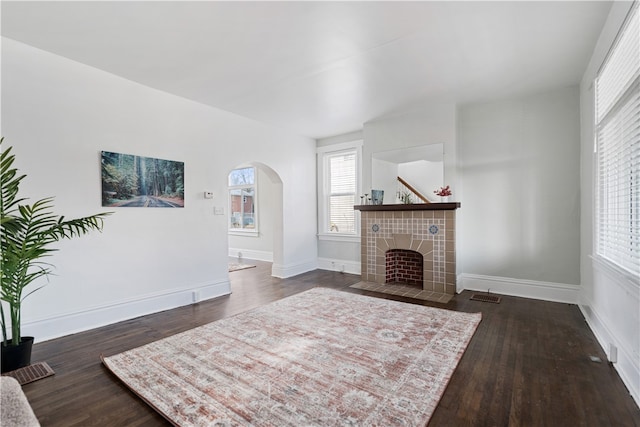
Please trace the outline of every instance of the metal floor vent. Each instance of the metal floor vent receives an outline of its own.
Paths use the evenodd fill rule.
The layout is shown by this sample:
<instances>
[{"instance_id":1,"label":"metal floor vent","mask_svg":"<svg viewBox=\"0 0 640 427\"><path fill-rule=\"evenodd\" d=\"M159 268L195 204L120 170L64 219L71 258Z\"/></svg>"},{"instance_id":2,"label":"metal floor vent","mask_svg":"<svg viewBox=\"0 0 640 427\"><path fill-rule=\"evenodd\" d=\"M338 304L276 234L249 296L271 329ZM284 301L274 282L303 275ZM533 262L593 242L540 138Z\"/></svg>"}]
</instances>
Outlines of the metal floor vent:
<instances>
[{"instance_id":1,"label":"metal floor vent","mask_svg":"<svg viewBox=\"0 0 640 427\"><path fill-rule=\"evenodd\" d=\"M497 296L488 294L473 294L470 299L470 300L474 300L478 301L495 303L499 304L501 300L501 298Z\"/></svg>"},{"instance_id":2,"label":"metal floor vent","mask_svg":"<svg viewBox=\"0 0 640 427\"><path fill-rule=\"evenodd\" d=\"M12 371L2 374L3 375L10 376L14 378L22 385L53 375L54 375L54 372L46 362L38 362L28 366Z\"/></svg>"}]
</instances>

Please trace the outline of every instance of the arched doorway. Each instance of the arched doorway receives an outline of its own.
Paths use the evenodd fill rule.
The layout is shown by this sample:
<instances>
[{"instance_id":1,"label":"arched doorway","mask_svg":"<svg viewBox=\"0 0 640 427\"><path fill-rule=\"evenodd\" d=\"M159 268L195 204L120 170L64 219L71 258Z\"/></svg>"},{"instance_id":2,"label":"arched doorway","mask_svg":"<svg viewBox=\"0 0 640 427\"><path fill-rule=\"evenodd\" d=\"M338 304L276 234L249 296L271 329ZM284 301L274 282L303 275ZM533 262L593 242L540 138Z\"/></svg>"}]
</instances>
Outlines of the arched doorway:
<instances>
[{"instance_id":1,"label":"arched doorway","mask_svg":"<svg viewBox=\"0 0 640 427\"><path fill-rule=\"evenodd\" d=\"M237 201L229 203L229 231L228 242L229 256L242 259L253 259L270 262L274 265L283 265L283 190L282 181L278 173L269 166L259 162L247 162L236 166L230 173L246 168L254 168L255 199L251 199L252 195L251 190L235 192ZM253 208L253 214L246 213ZM230 192L230 200L234 199ZM228 187L232 190L236 187Z\"/></svg>"}]
</instances>

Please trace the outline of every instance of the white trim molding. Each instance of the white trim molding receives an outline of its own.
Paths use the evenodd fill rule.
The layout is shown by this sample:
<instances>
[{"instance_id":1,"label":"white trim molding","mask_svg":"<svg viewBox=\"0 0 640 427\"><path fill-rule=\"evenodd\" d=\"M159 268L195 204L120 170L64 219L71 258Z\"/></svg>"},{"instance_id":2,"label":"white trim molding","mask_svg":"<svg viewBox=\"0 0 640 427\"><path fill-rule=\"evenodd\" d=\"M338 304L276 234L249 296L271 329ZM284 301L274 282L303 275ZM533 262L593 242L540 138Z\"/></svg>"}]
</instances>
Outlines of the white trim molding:
<instances>
[{"instance_id":1,"label":"white trim molding","mask_svg":"<svg viewBox=\"0 0 640 427\"><path fill-rule=\"evenodd\" d=\"M229 257L245 259L262 261L269 262L273 262L273 252L245 249L233 248L229 248L228 253Z\"/></svg>"},{"instance_id":2,"label":"white trim molding","mask_svg":"<svg viewBox=\"0 0 640 427\"><path fill-rule=\"evenodd\" d=\"M321 241L335 241L339 242L360 243L362 238L358 235L336 234L329 234L326 233L322 234L318 234L318 239Z\"/></svg>"},{"instance_id":3,"label":"white trim molding","mask_svg":"<svg viewBox=\"0 0 640 427\"><path fill-rule=\"evenodd\" d=\"M227 295L231 293L229 280L225 280L216 283L197 285L184 289L175 289L148 295L137 298L99 306L94 306L81 311L25 322L22 328L24 335L34 336L38 342L45 341L56 338L93 329L137 317L196 303L205 300Z\"/></svg>"},{"instance_id":4,"label":"white trim molding","mask_svg":"<svg viewBox=\"0 0 640 427\"><path fill-rule=\"evenodd\" d=\"M594 334L598 342L629 391L636 403L640 406L640 364L637 353L634 356L634 351L614 331L614 329L607 326L607 322L597 311L592 309L593 305L587 301L583 301L579 307L588 325ZM612 346L616 348L615 354L611 354Z\"/></svg>"},{"instance_id":5,"label":"white trim molding","mask_svg":"<svg viewBox=\"0 0 640 427\"><path fill-rule=\"evenodd\" d=\"M457 292L459 293L465 290L481 291L513 296L566 303L577 304L579 300L580 285L577 285L509 278L461 273L457 279Z\"/></svg>"},{"instance_id":6,"label":"white trim molding","mask_svg":"<svg viewBox=\"0 0 640 427\"><path fill-rule=\"evenodd\" d=\"M287 278L291 277L317 269L317 260L310 260L302 263L285 265L273 263L272 268L272 276L279 278Z\"/></svg>"},{"instance_id":7,"label":"white trim molding","mask_svg":"<svg viewBox=\"0 0 640 427\"><path fill-rule=\"evenodd\" d=\"M335 271L352 274L361 275L361 263L356 261L352 261L336 259L324 258L318 258L318 269L324 270Z\"/></svg>"},{"instance_id":8,"label":"white trim molding","mask_svg":"<svg viewBox=\"0 0 640 427\"><path fill-rule=\"evenodd\" d=\"M640 405L640 337L638 333L640 322L640 286L624 272L622 274L608 263L602 261L596 257L591 257L594 284L592 288L586 287L585 292L582 292L579 307L586 321L600 345L637 404Z\"/></svg>"}]
</instances>

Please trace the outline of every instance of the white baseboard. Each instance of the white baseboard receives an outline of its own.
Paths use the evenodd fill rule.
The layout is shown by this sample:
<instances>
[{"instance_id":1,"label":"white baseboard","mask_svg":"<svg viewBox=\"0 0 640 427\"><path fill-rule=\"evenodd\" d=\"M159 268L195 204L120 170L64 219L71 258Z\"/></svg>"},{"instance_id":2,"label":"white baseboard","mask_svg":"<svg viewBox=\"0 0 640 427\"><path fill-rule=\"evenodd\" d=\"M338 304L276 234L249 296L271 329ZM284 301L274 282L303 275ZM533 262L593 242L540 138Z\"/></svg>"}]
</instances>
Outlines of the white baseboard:
<instances>
[{"instance_id":1,"label":"white baseboard","mask_svg":"<svg viewBox=\"0 0 640 427\"><path fill-rule=\"evenodd\" d=\"M356 261L351 261L335 259L325 258L318 258L318 269L333 271L338 271L347 273L352 274L361 275L361 263Z\"/></svg>"},{"instance_id":2,"label":"white baseboard","mask_svg":"<svg viewBox=\"0 0 640 427\"><path fill-rule=\"evenodd\" d=\"M22 331L25 336L34 336L37 342L45 341L63 336L85 331L141 316L150 314L230 294L230 282L226 280L218 283L199 285L186 289L173 290L101 306L95 306L85 310L32 321L25 322L22 327Z\"/></svg>"},{"instance_id":3,"label":"white baseboard","mask_svg":"<svg viewBox=\"0 0 640 427\"><path fill-rule=\"evenodd\" d=\"M628 347L606 323L603 319L596 311L592 309L592 305L587 302L586 304L580 304L579 307L587 323L610 361L612 358L610 351L610 344L614 345L617 349L616 360L613 366L626 386L636 403L640 406L640 368L639 361L633 355L633 351Z\"/></svg>"},{"instance_id":4,"label":"white baseboard","mask_svg":"<svg viewBox=\"0 0 640 427\"><path fill-rule=\"evenodd\" d=\"M566 303L577 304L579 299L580 286L576 285L518 279L500 277L477 275L464 273L457 276L457 293L466 290L481 291L485 292L489 291L493 293L521 297Z\"/></svg>"},{"instance_id":5,"label":"white baseboard","mask_svg":"<svg viewBox=\"0 0 640 427\"><path fill-rule=\"evenodd\" d=\"M269 262L273 262L273 252L244 249L234 248L229 248L229 257L237 258L240 253L242 259L255 260Z\"/></svg>"},{"instance_id":6,"label":"white baseboard","mask_svg":"<svg viewBox=\"0 0 640 427\"><path fill-rule=\"evenodd\" d=\"M311 261L303 262L302 263L285 265L273 263L272 267L272 276L279 278L287 278L291 277L317 269L317 263L316 259Z\"/></svg>"}]
</instances>

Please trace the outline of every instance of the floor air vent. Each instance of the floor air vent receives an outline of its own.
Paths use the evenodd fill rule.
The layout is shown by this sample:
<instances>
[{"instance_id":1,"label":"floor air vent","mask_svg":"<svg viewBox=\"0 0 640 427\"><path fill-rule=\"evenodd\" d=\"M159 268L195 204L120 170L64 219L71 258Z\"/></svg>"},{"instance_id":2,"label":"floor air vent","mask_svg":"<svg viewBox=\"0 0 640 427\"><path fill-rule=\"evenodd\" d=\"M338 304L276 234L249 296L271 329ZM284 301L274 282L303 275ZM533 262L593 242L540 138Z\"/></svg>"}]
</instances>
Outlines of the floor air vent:
<instances>
[{"instance_id":1,"label":"floor air vent","mask_svg":"<svg viewBox=\"0 0 640 427\"><path fill-rule=\"evenodd\" d=\"M494 295L486 294L473 294L470 299L478 301L496 303L500 303L501 299L500 297Z\"/></svg>"},{"instance_id":2,"label":"floor air vent","mask_svg":"<svg viewBox=\"0 0 640 427\"><path fill-rule=\"evenodd\" d=\"M54 375L54 372L46 362L38 362L31 365L12 371L2 374L3 375L10 376L14 378L22 385L53 375Z\"/></svg>"}]
</instances>

